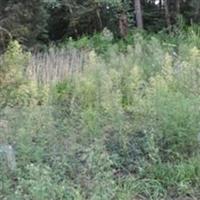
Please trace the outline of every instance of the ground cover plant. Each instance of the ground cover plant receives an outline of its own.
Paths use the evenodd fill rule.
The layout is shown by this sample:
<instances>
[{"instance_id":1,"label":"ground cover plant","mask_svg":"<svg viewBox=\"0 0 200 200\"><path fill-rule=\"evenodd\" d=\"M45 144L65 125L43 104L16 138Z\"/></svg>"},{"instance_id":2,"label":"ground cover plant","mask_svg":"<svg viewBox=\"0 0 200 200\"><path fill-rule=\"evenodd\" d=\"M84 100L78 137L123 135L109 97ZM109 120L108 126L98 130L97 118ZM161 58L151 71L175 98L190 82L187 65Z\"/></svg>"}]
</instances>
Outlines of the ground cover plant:
<instances>
[{"instance_id":1,"label":"ground cover plant","mask_svg":"<svg viewBox=\"0 0 200 200\"><path fill-rule=\"evenodd\" d=\"M44 56L34 56L23 51L18 42L12 41L7 50L1 57L0 72L0 144L8 144L13 147L16 157L16 168L12 171L5 162L0 162L0 199L5 200L87 200L137 200L200 199L200 89L200 37L198 28L194 27L184 31L180 31L175 34L148 34L133 31L127 38L117 42L103 35L99 34L90 39L83 38L77 42L70 40L61 45L60 49L52 50ZM41 63L46 66L42 73L35 71ZM67 71L69 65L71 69L75 64L76 68L72 73ZM60 71L54 76L58 66ZM50 63L52 68L47 68ZM61 51L62 53L51 53ZM65 73L65 78L61 75Z\"/></svg>"}]
</instances>

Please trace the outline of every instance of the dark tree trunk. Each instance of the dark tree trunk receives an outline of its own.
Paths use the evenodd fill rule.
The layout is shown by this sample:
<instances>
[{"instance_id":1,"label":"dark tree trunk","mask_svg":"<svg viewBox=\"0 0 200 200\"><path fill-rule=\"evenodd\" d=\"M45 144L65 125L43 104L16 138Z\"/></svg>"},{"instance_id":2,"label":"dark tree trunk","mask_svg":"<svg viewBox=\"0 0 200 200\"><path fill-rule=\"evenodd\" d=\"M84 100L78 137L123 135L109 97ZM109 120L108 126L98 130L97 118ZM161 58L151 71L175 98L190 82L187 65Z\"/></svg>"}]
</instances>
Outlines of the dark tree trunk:
<instances>
[{"instance_id":1,"label":"dark tree trunk","mask_svg":"<svg viewBox=\"0 0 200 200\"><path fill-rule=\"evenodd\" d=\"M161 12L162 9L162 0L159 0L159 8Z\"/></svg>"},{"instance_id":2,"label":"dark tree trunk","mask_svg":"<svg viewBox=\"0 0 200 200\"><path fill-rule=\"evenodd\" d=\"M119 26L120 36L125 37L128 33L128 19L126 14L124 13L120 15L119 20Z\"/></svg>"},{"instance_id":3,"label":"dark tree trunk","mask_svg":"<svg viewBox=\"0 0 200 200\"><path fill-rule=\"evenodd\" d=\"M176 15L178 16L180 13L180 0L176 0Z\"/></svg>"},{"instance_id":4,"label":"dark tree trunk","mask_svg":"<svg viewBox=\"0 0 200 200\"><path fill-rule=\"evenodd\" d=\"M169 8L168 4L168 0L165 0L164 3L165 12L165 16L166 24L168 28L171 26L171 22Z\"/></svg>"}]
</instances>

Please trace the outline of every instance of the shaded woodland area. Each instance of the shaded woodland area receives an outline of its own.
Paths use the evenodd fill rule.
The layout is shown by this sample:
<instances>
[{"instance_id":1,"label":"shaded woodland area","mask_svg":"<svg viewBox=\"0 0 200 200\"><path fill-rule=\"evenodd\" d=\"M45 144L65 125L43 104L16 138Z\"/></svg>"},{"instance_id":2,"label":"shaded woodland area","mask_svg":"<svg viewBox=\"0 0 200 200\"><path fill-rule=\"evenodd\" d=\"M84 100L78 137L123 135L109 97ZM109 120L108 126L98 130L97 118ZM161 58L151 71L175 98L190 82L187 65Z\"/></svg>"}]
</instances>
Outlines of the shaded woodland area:
<instances>
[{"instance_id":1,"label":"shaded woodland area","mask_svg":"<svg viewBox=\"0 0 200 200\"><path fill-rule=\"evenodd\" d=\"M19 41L26 46L38 48L53 41L59 41L70 37L77 38L83 35L91 34L102 31L105 26L114 33L116 37L124 37L128 32L128 30L137 26L146 30L156 32L166 28L169 30L173 28L171 26L182 23L189 25L200 22L200 4L199 0L117 0L37 0L26 1L22 0L0 0L0 19L1 49L4 48L10 36Z\"/></svg>"}]
</instances>

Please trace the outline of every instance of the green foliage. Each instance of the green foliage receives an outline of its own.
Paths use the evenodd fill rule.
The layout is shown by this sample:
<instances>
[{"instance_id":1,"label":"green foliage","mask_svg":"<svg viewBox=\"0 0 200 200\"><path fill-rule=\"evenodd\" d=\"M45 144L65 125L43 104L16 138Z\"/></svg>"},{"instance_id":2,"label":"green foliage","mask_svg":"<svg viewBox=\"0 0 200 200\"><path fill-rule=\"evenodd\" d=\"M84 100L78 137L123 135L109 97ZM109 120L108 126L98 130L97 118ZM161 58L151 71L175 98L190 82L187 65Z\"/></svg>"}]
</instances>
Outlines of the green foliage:
<instances>
[{"instance_id":1,"label":"green foliage","mask_svg":"<svg viewBox=\"0 0 200 200\"><path fill-rule=\"evenodd\" d=\"M113 32L116 37L120 36L120 21L124 15L125 19L123 22L124 26L130 30L135 26L135 15L134 0L86 0L82 1L78 0L34 0L25 2L22 0L0 0L0 33L1 35L0 50L5 50L6 47L10 38L15 38L26 47L38 50L45 50L46 45L52 42L62 40L66 38L72 37L77 39L81 36L88 35L101 32L106 26ZM199 12L200 8L200 4L198 0L189 0L185 1L175 0L168 0L169 15L171 26L166 29L166 17L164 0L159 2L154 0L144 0L139 2L141 2L143 10L144 28L150 32L157 32L161 30L168 32L169 28L173 32L177 32L177 27L185 28L188 25L199 24L200 17Z\"/></svg>"},{"instance_id":2,"label":"green foliage","mask_svg":"<svg viewBox=\"0 0 200 200\"><path fill-rule=\"evenodd\" d=\"M39 94L39 89L36 83L30 81L25 78L26 74L26 67L27 67L30 55L29 53L25 53L23 52L21 47L17 41L11 41L6 52L5 53L2 57L2 61L0 65L0 91L1 89L0 96L0 107L2 108L8 106L12 107L15 106L20 106L25 105L36 104L37 102L45 100L45 91L43 88L40 92L41 96Z\"/></svg>"},{"instance_id":3,"label":"green foliage","mask_svg":"<svg viewBox=\"0 0 200 200\"><path fill-rule=\"evenodd\" d=\"M95 34L91 37L87 37L87 36L82 37L76 41L71 38L62 43L63 48L64 47L71 48L85 49L88 50L92 50L94 49L98 54L105 55L105 57L108 52L109 48L113 45L114 41L113 34L111 31L106 28L99 34Z\"/></svg>"},{"instance_id":4,"label":"green foliage","mask_svg":"<svg viewBox=\"0 0 200 200\"><path fill-rule=\"evenodd\" d=\"M0 25L1 26L5 28L9 31L13 38L17 39L19 41L27 47L30 47L37 46L37 48L46 42L48 38L47 29L47 24L48 14L44 4L43 0L34 0L25 2L22 0L15 2L17 1L11 0L6 1L4 0L0 0L1 7L0 16L1 20ZM5 42L7 41L5 38ZM5 48L5 43L4 46Z\"/></svg>"},{"instance_id":5,"label":"green foliage","mask_svg":"<svg viewBox=\"0 0 200 200\"><path fill-rule=\"evenodd\" d=\"M198 40L199 36L195 30L191 39L187 32L179 33L174 39L172 35L137 33L129 35L126 41L117 43L110 40L109 45L105 49L101 47L101 42L91 45L99 36L95 36L90 40L86 37L79 41L69 41L68 48L75 47L85 49L89 51L82 71L78 71L65 79L67 80L52 83L47 96L50 101L38 105L34 104L19 107L18 104L12 104L12 108L8 106L1 110L1 119L8 121L9 128L1 128L0 140L13 146L16 152L17 170L13 173L0 171L0 199L53 199L104 200L117 199L121 200L144 199L170 199L199 198L200 184L199 142L200 118L200 91L199 72L200 66ZM2 65L2 72L9 75L1 75L1 85L9 85L4 77L13 77L12 70L14 65L18 70L25 65L26 57L15 41L4 56L7 65ZM17 71L15 80L21 86L26 76L21 71ZM31 90L26 83L30 93L30 101L35 100ZM45 86L41 86L41 92L37 92L37 96L43 96L43 92ZM12 90L16 91L18 87L13 86ZM103 51L98 53L98 46ZM124 50L118 50L122 45ZM103 37L103 41L109 41ZM5 86L4 90L9 91Z\"/></svg>"}]
</instances>

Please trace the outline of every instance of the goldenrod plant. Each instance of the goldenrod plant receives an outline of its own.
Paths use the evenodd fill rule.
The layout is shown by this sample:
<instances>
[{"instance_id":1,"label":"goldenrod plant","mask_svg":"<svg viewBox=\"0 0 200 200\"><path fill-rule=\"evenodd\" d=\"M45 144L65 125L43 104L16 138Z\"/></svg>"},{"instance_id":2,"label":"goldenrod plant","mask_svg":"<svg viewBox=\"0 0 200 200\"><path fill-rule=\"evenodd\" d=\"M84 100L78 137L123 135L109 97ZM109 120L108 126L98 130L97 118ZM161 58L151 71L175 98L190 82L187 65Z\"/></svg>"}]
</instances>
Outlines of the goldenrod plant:
<instances>
[{"instance_id":1,"label":"goldenrod plant","mask_svg":"<svg viewBox=\"0 0 200 200\"><path fill-rule=\"evenodd\" d=\"M86 46L91 42L84 39L85 47L78 48L79 40L75 51L75 41L70 41L70 45L65 49L62 44L61 49L57 48L36 56L22 51L20 46L16 41L11 42L8 49L2 58L1 67L1 109L0 115L2 123L6 121L8 128L1 128L0 141L12 146L16 154L16 168L15 172L10 172L2 167L0 171L0 200L20 200L24 199L37 200L126 200L141 199L150 200L161 200L200 199L200 144L199 140L200 126L200 83L199 79L200 67L199 35L194 31L192 38L187 32L180 32L173 37L162 33L148 35L140 32L134 33L124 41L109 43L105 52L98 51L98 47ZM35 72L32 78L28 72L34 72L34 69L43 69Z\"/></svg>"}]
</instances>

